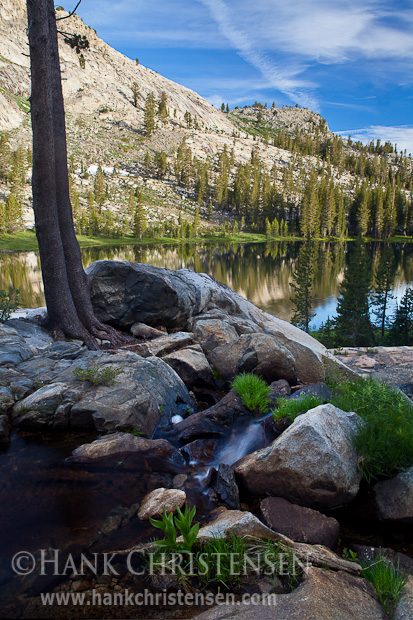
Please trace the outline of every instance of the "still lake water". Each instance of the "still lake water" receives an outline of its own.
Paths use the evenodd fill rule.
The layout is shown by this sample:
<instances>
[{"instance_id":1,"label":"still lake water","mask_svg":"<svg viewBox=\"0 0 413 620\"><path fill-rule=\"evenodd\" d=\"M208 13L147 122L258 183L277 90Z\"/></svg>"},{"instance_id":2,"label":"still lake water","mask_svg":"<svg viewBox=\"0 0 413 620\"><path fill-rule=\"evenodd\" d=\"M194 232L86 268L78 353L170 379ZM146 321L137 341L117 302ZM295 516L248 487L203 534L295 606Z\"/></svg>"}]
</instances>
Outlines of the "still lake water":
<instances>
[{"instance_id":1,"label":"still lake water","mask_svg":"<svg viewBox=\"0 0 413 620\"><path fill-rule=\"evenodd\" d=\"M297 257L301 242L285 242L251 244L188 244L170 245L105 247L83 248L82 253L85 268L96 260L105 259L146 263L175 270L185 268L210 274L264 310L285 320L290 320L294 309L290 300L292 275L296 267ZM311 326L316 328L329 317L334 317L339 289L353 243L325 243L319 242L315 267L315 275L313 308L315 313ZM21 253L0 253L0 289L7 289L11 286L20 289L24 307L40 307L45 305L43 293L39 256L34 252ZM390 245L393 251L397 267L393 290L393 309L404 293L407 286L413 283L413 243L399 243ZM384 244L370 243L366 246L373 269L377 266Z\"/></svg>"}]
</instances>

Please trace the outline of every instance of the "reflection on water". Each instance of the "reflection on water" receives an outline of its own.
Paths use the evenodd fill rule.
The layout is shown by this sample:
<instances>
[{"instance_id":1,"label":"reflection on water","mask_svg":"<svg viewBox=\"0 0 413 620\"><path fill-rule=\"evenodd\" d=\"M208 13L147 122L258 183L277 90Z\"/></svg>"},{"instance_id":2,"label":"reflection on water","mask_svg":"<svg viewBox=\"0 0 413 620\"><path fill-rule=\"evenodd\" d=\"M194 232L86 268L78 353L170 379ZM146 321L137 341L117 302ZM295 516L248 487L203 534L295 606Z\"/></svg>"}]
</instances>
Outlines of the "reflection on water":
<instances>
[{"instance_id":1,"label":"reflection on water","mask_svg":"<svg viewBox=\"0 0 413 620\"><path fill-rule=\"evenodd\" d=\"M266 311L286 320L290 319L293 311L290 299L291 290L290 283L297 259L300 243L283 241L257 244L192 244L141 246L103 247L83 248L82 254L85 267L97 260L105 259L145 263L172 269L188 268L200 272L208 273ZM319 242L317 252L317 260L315 265L314 308L317 314L311 325L317 326L334 314L339 286L343 278L345 265L351 243L329 243ZM11 285L20 289L23 302L26 307L44 306L39 258L35 252L16 254L10 253L1 254L0 289L8 289ZM407 285L413 281L413 244L392 244L397 266L394 290L397 300L401 298ZM373 266L377 264L383 244L373 243L367 245Z\"/></svg>"}]
</instances>

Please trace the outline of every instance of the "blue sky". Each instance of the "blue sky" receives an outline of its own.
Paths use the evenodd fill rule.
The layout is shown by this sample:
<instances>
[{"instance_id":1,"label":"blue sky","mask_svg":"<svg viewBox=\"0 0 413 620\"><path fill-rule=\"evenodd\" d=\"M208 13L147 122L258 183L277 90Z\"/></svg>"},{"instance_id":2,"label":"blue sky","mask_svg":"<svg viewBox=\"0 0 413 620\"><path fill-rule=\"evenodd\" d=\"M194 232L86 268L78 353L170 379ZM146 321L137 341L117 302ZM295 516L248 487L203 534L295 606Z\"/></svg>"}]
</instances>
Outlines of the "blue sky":
<instances>
[{"instance_id":1,"label":"blue sky","mask_svg":"<svg viewBox=\"0 0 413 620\"><path fill-rule=\"evenodd\" d=\"M279 105L299 105L317 111L326 119L331 130L365 141L378 138L397 143L398 149L413 153L413 1L363 0L154 0L83 0L77 12L88 25L96 29L99 36L120 52L167 77L196 91L217 107L224 101L231 107L249 105L256 100Z\"/></svg>"}]
</instances>

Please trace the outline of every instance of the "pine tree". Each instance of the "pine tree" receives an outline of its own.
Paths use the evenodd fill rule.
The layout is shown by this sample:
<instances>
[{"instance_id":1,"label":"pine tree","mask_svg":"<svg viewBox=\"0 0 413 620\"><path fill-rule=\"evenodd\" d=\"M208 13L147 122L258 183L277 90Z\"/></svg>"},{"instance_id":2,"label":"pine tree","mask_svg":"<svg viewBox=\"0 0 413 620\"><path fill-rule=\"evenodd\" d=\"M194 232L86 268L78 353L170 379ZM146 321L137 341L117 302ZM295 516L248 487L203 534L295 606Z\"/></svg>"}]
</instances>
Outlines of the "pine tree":
<instances>
[{"instance_id":1,"label":"pine tree","mask_svg":"<svg viewBox=\"0 0 413 620\"><path fill-rule=\"evenodd\" d=\"M21 226L22 220L22 208L20 203L14 195L10 194L5 205L4 210L4 231L9 234L13 234L17 232Z\"/></svg>"},{"instance_id":2,"label":"pine tree","mask_svg":"<svg viewBox=\"0 0 413 620\"><path fill-rule=\"evenodd\" d=\"M7 179L11 169L11 151L8 137L5 133L0 136L0 179Z\"/></svg>"},{"instance_id":3,"label":"pine tree","mask_svg":"<svg viewBox=\"0 0 413 620\"><path fill-rule=\"evenodd\" d=\"M158 103L158 114L160 118L164 121L165 121L168 116L167 101L167 95L165 91L162 91L161 94L160 99Z\"/></svg>"},{"instance_id":4,"label":"pine tree","mask_svg":"<svg viewBox=\"0 0 413 620\"><path fill-rule=\"evenodd\" d=\"M375 285L370 300L373 310L373 314L378 318L378 325L380 329L381 341L383 344L384 340L386 321L386 317L389 303L394 297L391 292L396 270L393 248L389 247L385 247L382 251L379 264L375 276Z\"/></svg>"},{"instance_id":5,"label":"pine tree","mask_svg":"<svg viewBox=\"0 0 413 620\"><path fill-rule=\"evenodd\" d=\"M134 215L133 228L133 234L137 239L141 239L144 233L147 228L146 214L141 200L138 200L135 211Z\"/></svg>"},{"instance_id":6,"label":"pine tree","mask_svg":"<svg viewBox=\"0 0 413 620\"><path fill-rule=\"evenodd\" d=\"M390 332L391 341L393 345L402 346L413 346L413 287L408 287L405 292L402 298L394 316L391 327Z\"/></svg>"},{"instance_id":7,"label":"pine tree","mask_svg":"<svg viewBox=\"0 0 413 620\"><path fill-rule=\"evenodd\" d=\"M368 299L371 281L371 273L368 256L361 242L357 242L354 248L340 288L340 296L337 307L336 332L339 346L369 346L375 344L374 337L370 320Z\"/></svg>"},{"instance_id":8,"label":"pine tree","mask_svg":"<svg viewBox=\"0 0 413 620\"><path fill-rule=\"evenodd\" d=\"M136 82L133 82L131 89L132 90L133 102L134 107L138 107L139 88L139 84L135 81Z\"/></svg>"},{"instance_id":9,"label":"pine tree","mask_svg":"<svg viewBox=\"0 0 413 620\"><path fill-rule=\"evenodd\" d=\"M144 112L144 128L146 132L147 137L151 136L155 129L155 98L153 92L149 92L147 96L145 101Z\"/></svg>"},{"instance_id":10,"label":"pine tree","mask_svg":"<svg viewBox=\"0 0 413 620\"><path fill-rule=\"evenodd\" d=\"M298 256L296 269L293 274L293 283L290 284L294 292L291 299L295 307L295 310L291 320L292 324L303 329L308 333L309 329L309 324L314 313L311 308L314 271L313 265L315 256L315 248L314 243L308 236L300 249Z\"/></svg>"},{"instance_id":11,"label":"pine tree","mask_svg":"<svg viewBox=\"0 0 413 620\"><path fill-rule=\"evenodd\" d=\"M99 163L98 167L94 182L94 189L95 201L98 203L99 213L101 213L101 209L106 200L105 183L105 177L101 166Z\"/></svg>"}]
</instances>

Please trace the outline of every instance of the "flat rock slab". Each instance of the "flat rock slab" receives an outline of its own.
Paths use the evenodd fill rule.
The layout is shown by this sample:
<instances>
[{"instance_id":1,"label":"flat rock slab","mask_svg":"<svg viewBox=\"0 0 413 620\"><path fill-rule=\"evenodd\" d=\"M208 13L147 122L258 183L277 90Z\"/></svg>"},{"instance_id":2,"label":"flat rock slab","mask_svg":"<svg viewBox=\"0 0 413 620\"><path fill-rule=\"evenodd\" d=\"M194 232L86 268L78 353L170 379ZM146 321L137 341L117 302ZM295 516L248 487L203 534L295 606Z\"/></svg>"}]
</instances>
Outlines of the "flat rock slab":
<instances>
[{"instance_id":1,"label":"flat rock slab","mask_svg":"<svg viewBox=\"0 0 413 620\"><path fill-rule=\"evenodd\" d=\"M130 433L117 432L102 437L88 444L84 444L74 450L71 457L68 458L68 462L73 462L85 464L97 464L114 458L123 458L127 456L133 456L137 457L144 456L156 457L165 461L169 460L182 465L185 463L180 453L167 441L162 439L154 440L135 436Z\"/></svg>"},{"instance_id":2,"label":"flat rock slab","mask_svg":"<svg viewBox=\"0 0 413 620\"><path fill-rule=\"evenodd\" d=\"M334 547L338 538L340 525L338 521L332 517L328 517L317 511L308 508L295 505L282 498L268 497L261 501L260 508L264 523L273 530L282 534L290 538L295 541L313 544L320 544L330 548Z\"/></svg>"},{"instance_id":3,"label":"flat rock slab","mask_svg":"<svg viewBox=\"0 0 413 620\"><path fill-rule=\"evenodd\" d=\"M177 507L182 508L186 500L186 494L184 491L176 489L158 488L149 493L144 497L137 513L138 518L142 520L147 520L151 517L161 516L165 510L167 514L176 513Z\"/></svg>"},{"instance_id":4,"label":"flat rock slab","mask_svg":"<svg viewBox=\"0 0 413 620\"><path fill-rule=\"evenodd\" d=\"M211 609L195 616L193 620L386 620L387 617L377 599L370 584L364 579L341 572L328 571L310 566L304 580L292 593L275 596L274 605L257 604L222 605ZM396 620L407 620L407 616L402 616Z\"/></svg>"},{"instance_id":5,"label":"flat rock slab","mask_svg":"<svg viewBox=\"0 0 413 620\"><path fill-rule=\"evenodd\" d=\"M330 354L336 352L335 357L354 370L361 376L370 376L374 378L383 380L394 386L413 384L413 347L404 346L398 347L379 347L367 348L345 347L338 350L331 349Z\"/></svg>"}]
</instances>

